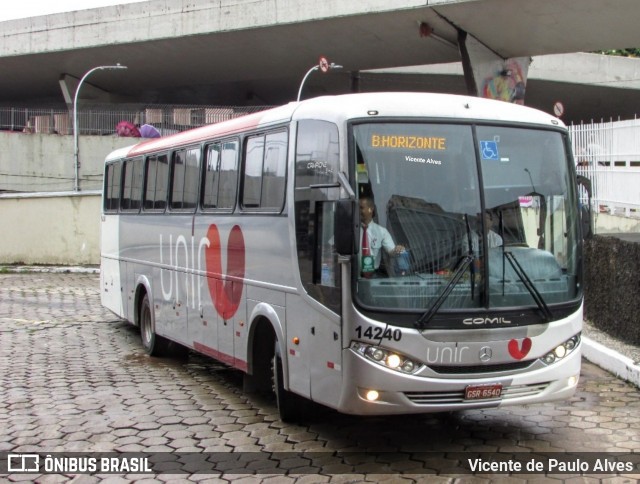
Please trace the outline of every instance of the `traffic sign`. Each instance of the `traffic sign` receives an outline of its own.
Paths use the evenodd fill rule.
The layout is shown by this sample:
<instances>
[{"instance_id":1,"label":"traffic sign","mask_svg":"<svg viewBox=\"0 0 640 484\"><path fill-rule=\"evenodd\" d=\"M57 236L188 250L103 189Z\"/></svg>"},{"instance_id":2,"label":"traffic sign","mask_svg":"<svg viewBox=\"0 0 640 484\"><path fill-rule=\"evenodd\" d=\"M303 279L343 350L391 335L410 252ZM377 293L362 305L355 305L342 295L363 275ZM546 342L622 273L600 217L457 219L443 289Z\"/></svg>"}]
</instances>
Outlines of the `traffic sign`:
<instances>
[{"instance_id":1,"label":"traffic sign","mask_svg":"<svg viewBox=\"0 0 640 484\"><path fill-rule=\"evenodd\" d=\"M319 66L320 70L324 73L328 72L330 67L328 60L323 56L322 55L319 59Z\"/></svg>"},{"instance_id":2,"label":"traffic sign","mask_svg":"<svg viewBox=\"0 0 640 484\"><path fill-rule=\"evenodd\" d=\"M564 108L563 104L559 101L554 104L553 109L554 115L557 117L561 117L564 113Z\"/></svg>"}]
</instances>

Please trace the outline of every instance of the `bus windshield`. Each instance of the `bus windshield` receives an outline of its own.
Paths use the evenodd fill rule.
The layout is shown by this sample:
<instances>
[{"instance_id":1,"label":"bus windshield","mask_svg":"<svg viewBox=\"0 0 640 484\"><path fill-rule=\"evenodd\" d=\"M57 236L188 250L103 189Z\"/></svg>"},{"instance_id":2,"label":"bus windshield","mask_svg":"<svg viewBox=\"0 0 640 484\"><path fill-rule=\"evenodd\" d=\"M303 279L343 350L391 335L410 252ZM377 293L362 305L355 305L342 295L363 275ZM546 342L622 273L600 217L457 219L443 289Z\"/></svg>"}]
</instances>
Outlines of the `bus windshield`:
<instances>
[{"instance_id":1,"label":"bus windshield","mask_svg":"<svg viewBox=\"0 0 640 484\"><path fill-rule=\"evenodd\" d=\"M411 123L364 123L353 125L351 153L355 167L361 217L355 297L360 306L373 310L414 310L419 314L434 308L455 309L533 307L543 309L546 315L554 304L577 300L580 295L576 194L566 148L566 139L561 131L490 125ZM371 205L371 217L366 216Z\"/></svg>"}]
</instances>

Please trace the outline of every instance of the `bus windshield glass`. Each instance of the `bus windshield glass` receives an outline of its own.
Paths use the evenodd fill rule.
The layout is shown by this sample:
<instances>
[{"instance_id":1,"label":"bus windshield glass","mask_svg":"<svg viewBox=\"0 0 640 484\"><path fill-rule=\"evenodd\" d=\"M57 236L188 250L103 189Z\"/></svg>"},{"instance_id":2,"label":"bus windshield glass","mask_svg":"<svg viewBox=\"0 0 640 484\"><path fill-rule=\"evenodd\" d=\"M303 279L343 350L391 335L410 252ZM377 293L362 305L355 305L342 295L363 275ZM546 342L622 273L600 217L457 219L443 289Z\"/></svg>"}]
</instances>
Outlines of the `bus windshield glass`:
<instances>
[{"instance_id":1,"label":"bus windshield glass","mask_svg":"<svg viewBox=\"0 0 640 484\"><path fill-rule=\"evenodd\" d=\"M371 310L400 309L422 313L433 308L452 309L533 307L547 310L555 304L576 301L580 296L576 192L567 156L566 140L562 131L488 125L411 123L368 123L353 125L353 142L351 146L360 206L360 234L358 240L356 299L360 305Z\"/></svg>"}]
</instances>

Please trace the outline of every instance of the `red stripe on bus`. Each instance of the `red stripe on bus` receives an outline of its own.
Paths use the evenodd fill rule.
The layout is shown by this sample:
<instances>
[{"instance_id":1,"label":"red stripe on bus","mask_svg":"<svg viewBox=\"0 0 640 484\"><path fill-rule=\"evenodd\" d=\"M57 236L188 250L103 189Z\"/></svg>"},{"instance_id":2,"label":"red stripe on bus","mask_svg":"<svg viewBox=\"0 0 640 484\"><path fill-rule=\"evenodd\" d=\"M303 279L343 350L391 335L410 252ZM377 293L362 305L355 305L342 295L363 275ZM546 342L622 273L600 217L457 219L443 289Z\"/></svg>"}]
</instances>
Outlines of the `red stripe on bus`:
<instances>
[{"instance_id":1,"label":"red stripe on bus","mask_svg":"<svg viewBox=\"0 0 640 484\"><path fill-rule=\"evenodd\" d=\"M193 129L165 137L154 139L137 144L128 152L127 157L131 157L153 152L166 151L181 146L199 143L206 140L256 128L259 124L264 115L264 112L258 112L222 122Z\"/></svg>"},{"instance_id":2,"label":"red stripe on bus","mask_svg":"<svg viewBox=\"0 0 640 484\"><path fill-rule=\"evenodd\" d=\"M194 349L199 352L216 359L224 363L246 372L248 370L248 366L247 362L226 354L202 344L203 343L194 342L193 345Z\"/></svg>"}]
</instances>

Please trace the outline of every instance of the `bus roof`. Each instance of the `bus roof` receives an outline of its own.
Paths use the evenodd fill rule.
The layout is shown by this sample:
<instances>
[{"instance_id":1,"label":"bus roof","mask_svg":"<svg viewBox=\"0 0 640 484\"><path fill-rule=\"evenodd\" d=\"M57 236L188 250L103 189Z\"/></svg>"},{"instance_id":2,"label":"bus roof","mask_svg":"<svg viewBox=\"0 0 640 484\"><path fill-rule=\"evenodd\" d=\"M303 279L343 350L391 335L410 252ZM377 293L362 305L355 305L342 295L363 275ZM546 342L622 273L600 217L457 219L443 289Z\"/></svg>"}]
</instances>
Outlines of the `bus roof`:
<instances>
[{"instance_id":1,"label":"bus roof","mask_svg":"<svg viewBox=\"0 0 640 484\"><path fill-rule=\"evenodd\" d=\"M545 112L516 104L468 96L431 93L389 92L377 92L318 97L278 107L190 130L165 137L144 141L134 145L116 150L107 156L107 161L137 156L149 153L166 151L174 147L191 145L244 131L262 128L299 119L319 119L340 123L350 119L372 119L386 117L454 119L462 119L534 124L546 126L564 127L562 121Z\"/></svg>"},{"instance_id":2,"label":"bus roof","mask_svg":"<svg viewBox=\"0 0 640 484\"><path fill-rule=\"evenodd\" d=\"M293 114L294 119L314 118L320 115L329 119L333 118L337 122L341 119L385 117L406 117L452 119L467 119L536 124L548 126L564 126L563 122L548 113L517 104L468 96L432 93L390 92L351 94L336 96L318 97L301 102Z\"/></svg>"}]
</instances>

